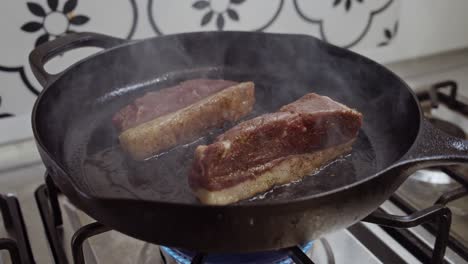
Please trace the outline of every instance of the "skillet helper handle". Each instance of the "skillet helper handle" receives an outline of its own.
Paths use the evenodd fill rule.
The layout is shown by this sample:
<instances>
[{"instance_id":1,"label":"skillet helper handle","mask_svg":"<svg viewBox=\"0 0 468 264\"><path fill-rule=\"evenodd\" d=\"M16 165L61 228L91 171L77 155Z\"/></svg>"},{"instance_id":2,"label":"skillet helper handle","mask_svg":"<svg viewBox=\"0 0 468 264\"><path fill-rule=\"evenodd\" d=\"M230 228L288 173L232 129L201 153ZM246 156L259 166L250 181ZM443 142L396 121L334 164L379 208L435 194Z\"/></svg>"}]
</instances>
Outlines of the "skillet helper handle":
<instances>
[{"instance_id":1,"label":"skillet helper handle","mask_svg":"<svg viewBox=\"0 0 468 264\"><path fill-rule=\"evenodd\" d=\"M443 165L448 165L460 163L468 164L468 142L467 140L454 137L447 134L434 127L427 119L423 119L421 131L412 147L406 155L402 159L404 163L414 163L416 167L427 167Z\"/></svg>"},{"instance_id":2,"label":"skillet helper handle","mask_svg":"<svg viewBox=\"0 0 468 264\"><path fill-rule=\"evenodd\" d=\"M47 87L51 83L57 79L63 72L55 74L51 74L46 71L44 67L47 61L64 52L74 49L84 47L95 47L107 49L127 42L126 40L106 35L87 32L80 33L72 33L43 44L34 49L29 56L29 60L33 73L43 87Z\"/></svg>"}]
</instances>

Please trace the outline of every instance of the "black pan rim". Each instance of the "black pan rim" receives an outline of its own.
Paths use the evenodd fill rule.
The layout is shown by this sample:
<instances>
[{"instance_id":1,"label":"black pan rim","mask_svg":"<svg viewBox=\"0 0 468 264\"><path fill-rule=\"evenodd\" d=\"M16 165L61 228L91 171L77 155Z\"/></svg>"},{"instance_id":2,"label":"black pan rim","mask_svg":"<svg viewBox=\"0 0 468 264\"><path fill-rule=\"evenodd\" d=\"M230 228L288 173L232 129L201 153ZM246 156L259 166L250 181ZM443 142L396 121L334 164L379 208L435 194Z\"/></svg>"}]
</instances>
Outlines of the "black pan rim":
<instances>
[{"instance_id":1,"label":"black pan rim","mask_svg":"<svg viewBox=\"0 0 468 264\"><path fill-rule=\"evenodd\" d=\"M52 89L59 89L53 87L55 83L62 79L67 73L75 67L95 58L102 54L141 42L150 41L161 38L171 38L179 36L184 36L200 34L228 34L233 33L238 34L253 35L266 34L274 36L283 36L311 38L324 43L323 41L312 36L301 34L271 33L235 31L226 31L222 32L216 31L203 31L199 32L194 32L173 34L132 41L107 49L105 49L76 62L63 71L58 78L44 88L38 96L33 107L31 119L33 132L37 146L57 168L65 174L69 182L73 187L78 195L80 200L86 200L93 203L100 202L146 202L151 204L155 204L180 207L183 208L210 208L217 209L224 208L228 209L230 208L247 209L251 208L283 206L286 204L300 204L308 201L343 192L365 183L402 166L406 163L402 159L410 152L421 135L422 127L423 114L415 93L403 79L390 70L371 59L350 50L346 51L364 60L381 69L391 75L402 84L410 94L412 98L412 102L416 105L419 117L418 132L414 137L411 146L402 154L398 160L376 173L353 183L336 189L286 201L272 201L268 203L252 203L221 205L207 205L200 203L182 203L166 201L159 201L103 197L91 195L81 189L74 181L66 171L62 165L56 162L53 155L48 151L41 138L36 123L37 112L42 98ZM343 49L329 43L324 44L339 49Z\"/></svg>"}]
</instances>

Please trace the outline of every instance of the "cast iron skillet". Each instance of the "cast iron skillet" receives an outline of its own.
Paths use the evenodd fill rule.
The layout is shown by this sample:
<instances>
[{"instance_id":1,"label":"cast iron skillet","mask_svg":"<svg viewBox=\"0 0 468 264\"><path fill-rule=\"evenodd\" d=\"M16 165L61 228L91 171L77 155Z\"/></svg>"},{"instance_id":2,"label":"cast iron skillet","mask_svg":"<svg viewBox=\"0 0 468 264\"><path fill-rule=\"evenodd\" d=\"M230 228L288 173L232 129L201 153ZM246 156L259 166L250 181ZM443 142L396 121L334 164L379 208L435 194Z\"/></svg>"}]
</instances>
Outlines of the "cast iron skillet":
<instances>
[{"instance_id":1,"label":"cast iron skillet","mask_svg":"<svg viewBox=\"0 0 468 264\"><path fill-rule=\"evenodd\" d=\"M443 134L435 129L423 118L415 96L401 79L382 66L353 52L327 44L310 36L238 32L207 32L172 35L131 42L93 33L71 34L38 47L30 54L30 63L35 75L44 88L34 107L32 122L35 138L44 163L57 186L75 205L102 223L131 236L154 243L185 248L202 252L230 252L266 250L287 247L309 241L329 232L348 227L371 213L392 194L411 172L423 167L468 161L468 142ZM207 206L198 203L189 190L186 178L195 145L209 142L221 130L207 131L207 136L194 143L176 148L156 159L143 163L133 162L118 150L117 134L109 120L117 110L148 90L160 89L184 80L198 77L219 78L242 81L250 80L255 82L257 103L252 116L275 110L311 91L328 96L364 113L364 123L351 155L339 160L301 182L278 188L254 199L227 206ZM51 58L65 51L84 46L97 46L106 50L75 64L59 74L51 75L44 70L44 64Z\"/></svg>"}]
</instances>

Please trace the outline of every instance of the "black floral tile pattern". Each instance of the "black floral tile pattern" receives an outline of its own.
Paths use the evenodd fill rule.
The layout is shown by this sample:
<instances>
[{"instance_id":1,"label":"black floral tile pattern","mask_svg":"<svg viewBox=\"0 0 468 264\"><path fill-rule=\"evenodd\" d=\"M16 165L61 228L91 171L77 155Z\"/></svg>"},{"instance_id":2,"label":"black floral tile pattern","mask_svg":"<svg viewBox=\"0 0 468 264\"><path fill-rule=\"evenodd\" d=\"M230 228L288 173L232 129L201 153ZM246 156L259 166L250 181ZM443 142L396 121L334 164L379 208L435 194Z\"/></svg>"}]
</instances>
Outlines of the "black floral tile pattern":
<instances>
[{"instance_id":1,"label":"black floral tile pattern","mask_svg":"<svg viewBox=\"0 0 468 264\"><path fill-rule=\"evenodd\" d=\"M51 37L58 37L71 31L69 30L70 24L77 26L86 24L90 18L85 15L77 15L73 13L77 5L77 0L68 0L64 5L63 10L57 10L58 4L58 0L47 0L48 7L48 11L38 3L32 2L27 2L27 7L31 13L39 19L39 21L31 21L24 24L21 28L22 31L30 33L34 33L42 30L44 33L36 38L35 48L45 42L49 41ZM51 29L46 22L51 19L54 19L63 23L62 29Z\"/></svg>"},{"instance_id":2,"label":"black floral tile pattern","mask_svg":"<svg viewBox=\"0 0 468 264\"><path fill-rule=\"evenodd\" d=\"M206 11L201 20L200 25L205 26L213 20L214 16L216 21L216 26L218 30L223 30L225 25L225 21L227 18L233 21L239 21L239 13L235 10L235 6L243 3L247 0L230 0L228 6L224 10L220 11L215 10L212 5L212 2L207 0L197 0L192 6L194 9Z\"/></svg>"},{"instance_id":3,"label":"black floral tile pattern","mask_svg":"<svg viewBox=\"0 0 468 264\"><path fill-rule=\"evenodd\" d=\"M394 39L397 34L398 30L398 26L399 24L397 20L392 28L384 28L383 33L385 40L377 44L379 45L376 46L380 47L389 45Z\"/></svg>"},{"instance_id":4,"label":"black floral tile pattern","mask_svg":"<svg viewBox=\"0 0 468 264\"><path fill-rule=\"evenodd\" d=\"M28 89L33 95L38 95L42 89L34 80L35 78L29 69L28 56L31 50L45 42L49 41L72 32L79 31L81 26L91 26L90 22L94 22L92 31L100 32L105 34L107 33L97 27L107 27L102 20L91 18L92 10L87 14L81 14L88 11L92 7L84 5L79 14L76 12L77 8L81 8L80 3L93 0L27 0L26 4L21 1L11 1L13 8L24 10L27 10L27 18L24 19L25 23L18 25L14 25L15 29L15 33L7 37L21 41L28 41L31 49L20 50L16 49L15 60L4 63L0 62L0 72L18 74L23 83L23 87ZM111 2L122 4L129 2L130 8L126 9L125 20L130 19L130 24L127 24L123 27L119 27L123 32L118 37L129 39L133 37L137 26L138 14L136 0L112 0ZM122 14L116 13L124 11L122 9L116 10L103 8L103 13L107 20L109 25L116 24L122 19ZM6 101L11 99L3 97ZM30 36L34 37L32 42Z\"/></svg>"},{"instance_id":5,"label":"black floral tile pattern","mask_svg":"<svg viewBox=\"0 0 468 264\"><path fill-rule=\"evenodd\" d=\"M147 8L148 18L153 31L158 35L172 34L185 32L184 27L189 31L200 31L208 29L221 30L263 31L270 27L277 19L282 11L285 4L286 0L253 0L249 1L245 0L181 0L177 1L178 5L167 5L165 0L148 0ZM177 15L168 17L167 13L177 14L179 12L185 15L190 14L190 16L183 19ZM258 15L251 11L260 7L264 8L258 11Z\"/></svg>"},{"instance_id":6,"label":"black floral tile pattern","mask_svg":"<svg viewBox=\"0 0 468 264\"><path fill-rule=\"evenodd\" d=\"M391 5L398 0L388 0L381 5L375 8L371 8L367 9L368 15L359 17L359 19L365 19L366 21L362 30L355 32L361 32L354 37L346 42L342 44L334 44L346 48L352 48L363 40L370 30L373 23L374 17L388 10ZM333 43L327 36L327 32L331 32L327 28L327 26L335 24L334 22L325 23L325 19L334 19L338 16L329 16L325 18L320 16L314 17L310 16L306 14L305 9L303 11L301 3L306 3L310 0L293 0L293 4L296 11L300 18L301 18L308 23L320 26L319 27L319 31L320 37L323 41ZM353 4L351 3L356 2L363 5L365 4L367 5L372 4L372 1L363 2L365 0L334 0L333 5L333 9L335 9L343 4L346 11L346 14L338 14L345 16L353 14L354 9L352 9Z\"/></svg>"},{"instance_id":7,"label":"black floral tile pattern","mask_svg":"<svg viewBox=\"0 0 468 264\"><path fill-rule=\"evenodd\" d=\"M336 7L340 5L342 3L344 4L345 8L345 9L347 12L351 9L352 5L352 2L355 1L359 3L363 3L363 0L334 0L333 6Z\"/></svg>"},{"instance_id":8,"label":"black floral tile pattern","mask_svg":"<svg viewBox=\"0 0 468 264\"><path fill-rule=\"evenodd\" d=\"M9 117L13 116L13 115L9 113L5 113L0 111L0 119L3 118ZM1 107L2 100L1 95L0 98L0 105Z\"/></svg>"}]
</instances>

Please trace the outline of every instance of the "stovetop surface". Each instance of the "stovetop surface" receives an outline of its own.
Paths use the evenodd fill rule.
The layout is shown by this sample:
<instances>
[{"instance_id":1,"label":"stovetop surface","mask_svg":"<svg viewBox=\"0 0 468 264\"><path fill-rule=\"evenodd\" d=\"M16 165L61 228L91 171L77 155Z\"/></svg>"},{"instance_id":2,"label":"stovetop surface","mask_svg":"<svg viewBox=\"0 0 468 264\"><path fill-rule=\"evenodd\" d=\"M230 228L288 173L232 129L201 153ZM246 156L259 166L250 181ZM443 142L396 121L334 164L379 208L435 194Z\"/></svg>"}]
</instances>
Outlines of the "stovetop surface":
<instances>
[{"instance_id":1,"label":"stovetop surface","mask_svg":"<svg viewBox=\"0 0 468 264\"><path fill-rule=\"evenodd\" d=\"M462 186L443 172L436 170L423 170L417 172L409 178L405 182L396 192L415 209L420 210L429 207L435 203L440 196L447 192ZM468 249L468 196L466 196L449 203L448 206L452 213L452 223L450 233Z\"/></svg>"},{"instance_id":2,"label":"stovetop surface","mask_svg":"<svg viewBox=\"0 0 468 264\"><path fill-rule=\"evenodd\" d=\"M423 170L418 171L408 178L395 193L416 210L427 208L435 203L440 196L444 194L463 187L463 185L456 181L454 178L438 168ZM452 222L450 234L468 250L468 194L447 204L452 213ZM439 102L438 106L434 108L423 107L426 117L446 121L452 126L460 130L460 132L449 129L445 132L454 136L461 137L466 139L468 134L468 118L462 114L449 108L446 104ZM449 169L462 176L467 183L468 179L468 165L456 165L448 167ZM458 101L468 105L468 98L461 91L465 92L463 87L458 87L458 92L456 97ZM424 106L430 100L421 102ZM444 92L449 93L446 88Z\"/></svg>"},{"instance_id":3,"label":"stovetop surface","mask_svg":"<svg viewBox=\"0 0 468 264\"><path fill-rule=\"evenodd\" d=\"M44 184L44 175L45 169L42 164L36 164L26 168L2 173L0 179L0 193L6 194L11 193L17 197L21 205L34 256L36 263L54 263L34 196L34 192L40 184ZM142 264L151 263L156 264L163 263L158 245L150 244L127 236L116 231L110 231L91 238L84 245L84 252L86 263L94 264L133 263ZM306 253L317 263L352 263L350 259L359 260L355 263L383 263L349 230L342 230L337 232L330 234L319 240L314 242L313 247ZM59 199L62 210L63 222L63 247L69 260L72 259L70 242L73 235L79 228L95 221L71 204L63 195ZM6 252L1 252L0 257L0 264L10 264L10 258ZM8 237L3 225L2 220L0 217L0 237ZM167 256L166 256L166 263L176 263ZM419 263L415 258L412 263ZM330 247L333 254L329 253ZM404 249L396 247L400 250Z\"/></svg>"},{"instance_id":4,"label":"stovetop surface","mask_svg":"<svg viewBox=\"0 0 468 264\"><path fill-rule=\"evenodd\" d=\"M34 256L37 263L55 263L49 251L48 242L44 232L43 224L42 223L34 196L34 192L36 189L44 180L45 167L41 163L6 172L0 172L0 194L13 194L18 198L25 221L25 223L31 243ZM0 251L0 260L4 259L4 263L9 263L10 258L5 251ZM3 218L0 216L0 237L6 237L6 231L3 226Z\"/></svg>"}]
</instances>

